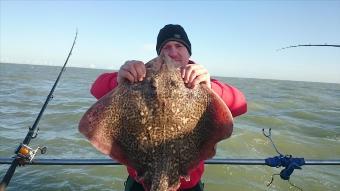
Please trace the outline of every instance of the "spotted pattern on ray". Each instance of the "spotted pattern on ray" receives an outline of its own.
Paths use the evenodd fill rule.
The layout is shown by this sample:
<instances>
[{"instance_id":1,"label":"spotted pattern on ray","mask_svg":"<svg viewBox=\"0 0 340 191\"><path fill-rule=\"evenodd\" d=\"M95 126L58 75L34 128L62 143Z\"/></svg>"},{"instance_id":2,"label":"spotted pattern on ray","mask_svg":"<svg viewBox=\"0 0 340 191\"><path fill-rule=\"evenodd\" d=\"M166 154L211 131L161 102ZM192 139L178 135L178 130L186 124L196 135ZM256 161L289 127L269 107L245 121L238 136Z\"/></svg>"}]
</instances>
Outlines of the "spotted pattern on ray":
<instances>
[{"instance_id":1,"label":"spotted pattern on ray","mask_svg":"<svg viewBox=\"0 0 340 191\"><path fill-rule=\"evenodd\" d=\"M189 172L201 161L214 156L216 143L230 136L232 131L233 121L230 111L221 99L211 90L204 85L200 85L192 89L186 88L178 68L179 64L167 57L162 55L152 60L146 64L146 77L142 82L134 83L124 82L95 103L84 115L79 124L79 129L97 149L124 164L132 167L137 170L138 180L142 182L146 190L159 191L177 190L180 185L180 177L188 177Z\"/></svg>"}]
</instances>

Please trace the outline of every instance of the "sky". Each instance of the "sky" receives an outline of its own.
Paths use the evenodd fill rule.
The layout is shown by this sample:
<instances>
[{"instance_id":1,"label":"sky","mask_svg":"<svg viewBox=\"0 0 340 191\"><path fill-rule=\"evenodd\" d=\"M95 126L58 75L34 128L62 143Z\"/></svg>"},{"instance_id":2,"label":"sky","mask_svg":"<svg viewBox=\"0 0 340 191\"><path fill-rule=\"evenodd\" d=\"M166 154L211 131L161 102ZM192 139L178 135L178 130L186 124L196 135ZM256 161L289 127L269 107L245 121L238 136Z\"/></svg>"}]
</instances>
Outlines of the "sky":
<instances>
[{"instance_id":1,"label":"sky","mask_svg":"<svg viewBox=\"0 0 340 191\"><path fill-rule=\"evenodd\" d=\"M305 47L277 50L286 46L302 44L340 44L340 1L210 1L206 0L196 1L142 1L76 0L64 1L60 0L42 1L36 1L0 0L0 63L14 63L62 66L70 49L77 28L79 33L68 67L78 67L117 70L127 60L140 60L146 62L157 56L155 48L157 35L160 29L167 24L180 24L185 28L192 45L192 60L206 67L212 76L271 79L340 83L340 48L328 47Z\"/></svg>"}]
</instances>

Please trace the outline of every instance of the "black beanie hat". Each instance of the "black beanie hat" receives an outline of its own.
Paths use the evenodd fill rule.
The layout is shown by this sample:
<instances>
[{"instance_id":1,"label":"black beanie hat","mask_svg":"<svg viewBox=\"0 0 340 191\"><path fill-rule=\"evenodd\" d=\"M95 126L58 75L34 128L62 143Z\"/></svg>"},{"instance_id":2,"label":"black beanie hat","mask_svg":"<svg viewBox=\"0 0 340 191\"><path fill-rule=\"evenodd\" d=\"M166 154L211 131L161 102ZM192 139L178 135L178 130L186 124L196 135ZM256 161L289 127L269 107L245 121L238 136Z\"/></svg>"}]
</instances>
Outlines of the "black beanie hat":
<instances>
[{"instance_id":1,"label":"black beanie hat","mask_svg":"<svg viewBox=\"0 0 340 191\"><path fill-rule=\"evenodd\" d=\"M191 44L185 31L183 27L179 25L169 24L167 25L166 25L160 30L158 35L157 40L156 50L158 55L159 55L162 48L168 41L176 41L182 43L187 49L190 55L192 54L191 51Z\"/></svg>"}]
</instances>

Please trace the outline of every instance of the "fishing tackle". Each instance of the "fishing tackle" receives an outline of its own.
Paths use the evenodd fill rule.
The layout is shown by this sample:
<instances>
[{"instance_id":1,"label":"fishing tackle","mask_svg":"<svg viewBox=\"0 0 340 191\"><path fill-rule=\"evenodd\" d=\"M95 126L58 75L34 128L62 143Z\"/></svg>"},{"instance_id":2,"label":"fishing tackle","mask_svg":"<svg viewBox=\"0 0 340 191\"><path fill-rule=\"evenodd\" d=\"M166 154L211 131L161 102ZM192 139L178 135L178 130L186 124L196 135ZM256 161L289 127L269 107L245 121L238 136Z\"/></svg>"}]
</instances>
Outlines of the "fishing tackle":
<instances>
[{"instance_id":1,"label":"fishing tackle","mask_svg":"<svg viewBox=\"0 0 340 191\"><path fill-rule=\"evenodd\" d=\"M274 176L275 176L279 175L283 180L287 180L291 186L297 188L297 189L302 191L302 189L294 184L290 181L290 177L294 170L297 169L302 169L301 166L305 164L305 162L304 158L295 158L291 155L284 155L279 152L274 143L271 137L271 129L270 127L268 134L265 133L264 129L262 129L263 135L269 139L271 141L272 145L276 151L279 155L274 157L270 157L265 159L265 164L271 167L277 167L275 168L284 167L284 169L278 174L274 174L271 176L271 180L267 185L267 187L270 187L274 180Z\"/></svg>"},{"instance_id":2,"label":"fishing tackle","mask_svg":"<svg viewBox=\"0 0 340 191\"><path fill-rule=\"evenodd\" d=\"M303 47L312 47L310 46L319 47L335 47L340 48L340 45L330 44L301 44L299 45L295 45L284 47L276 50L279 51L290 48Z\"/></svg>"},{"instance_id":3,"label":"fishing tackle","mask_svg":"<svg viewBox=\"0 0 340 191\"><path fill-rule=\"evenodd\" d=\"M72 46L69 52L65 62L47 97L32 127L29 127L29 130L25 137L23 141L16 150L15 153L16 154L14 158L11 163L11 164L1 182L0 183L0 190L5 189L9 183L11 179L14 174L15 170L18 165L20 166L25 164L27 161L31 162L37 153L38 150L40 150L42 154L46 152L46 147L41 147L43 148L38 147L37 149L33 149L28 146L31 140L37 137L39 129L38 124L49 102L53 97L53 93L60 79L63 72L65 71L66 65L72 53L73 48L77 39L78 31L76 31L76 34L74 38Z\"/></svg>"},{"instance_id":4,"label":"fishing tackle","mask_svg":"<svg viewBox=\"0 0 340 191\"><path fill-rule=\"evenodd\" d=\"M30 162L32 161L39 150L41 154L45 154L47 150L47 148L45 147L38 147L35 149L32 148L25 144L21 143L20 145L15 152L16 156L15 156L17 159L24 160L23 162L27 162L26 161Z\"/></svg>"}]
</instances>

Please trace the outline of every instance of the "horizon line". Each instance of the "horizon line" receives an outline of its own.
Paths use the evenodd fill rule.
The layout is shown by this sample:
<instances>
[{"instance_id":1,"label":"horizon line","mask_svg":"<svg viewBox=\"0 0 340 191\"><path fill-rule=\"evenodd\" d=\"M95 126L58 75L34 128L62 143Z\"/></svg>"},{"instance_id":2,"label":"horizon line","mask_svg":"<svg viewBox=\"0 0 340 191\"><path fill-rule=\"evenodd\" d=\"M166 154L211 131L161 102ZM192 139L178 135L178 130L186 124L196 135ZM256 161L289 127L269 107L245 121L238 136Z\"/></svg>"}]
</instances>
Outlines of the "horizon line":
<instances>
[{"instance_id":1,"label":"horizon line","mask_svg":"<svg viewBox=\"0 0 340 191\"><path fill-rule=\"evenodd\" d=\"M294 80L286 79L270 78L252 77L248 77L230 76L225 76L213 75L210 77L225 78L232 78L245 79L264 80L269 80L276 81L274 80L280 81L299 82L315 83L334 84L339 84L340 86L340 82L336 82L320 81L312 81ZM55 65L49 65L39 64L23 63L19 63L1 62L0 60L0 64L7 64L26 65L40 66L55 67L61 67L63 66ZM95 68L79 66L69 66L65 68L79 68L84 69L103 70L109 70L113 72L117 72L118 70L111 69L105 68Z\"/></svg>"}]
</instances>

